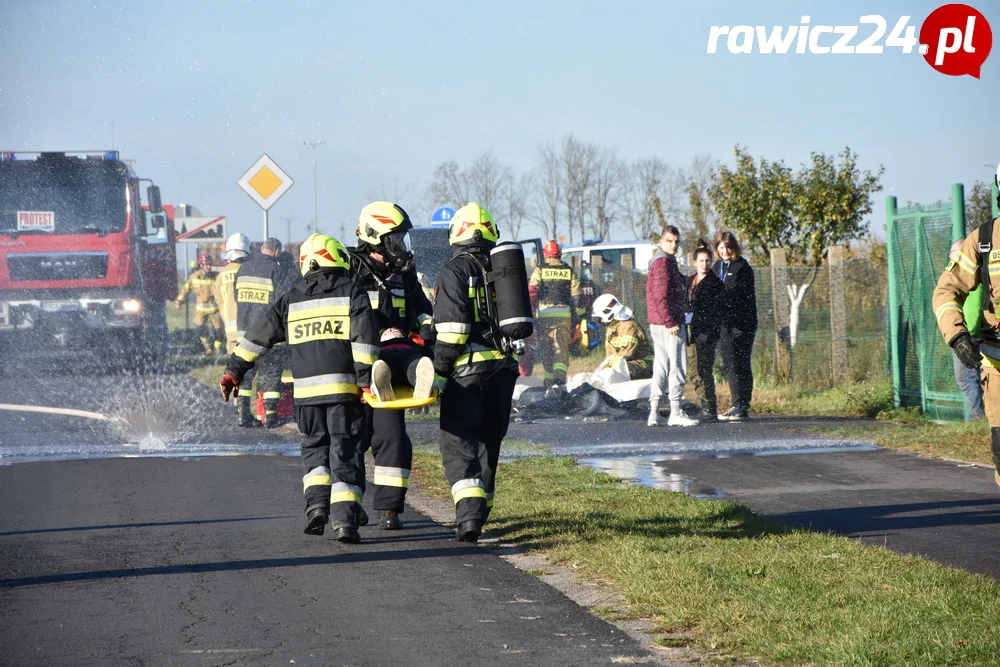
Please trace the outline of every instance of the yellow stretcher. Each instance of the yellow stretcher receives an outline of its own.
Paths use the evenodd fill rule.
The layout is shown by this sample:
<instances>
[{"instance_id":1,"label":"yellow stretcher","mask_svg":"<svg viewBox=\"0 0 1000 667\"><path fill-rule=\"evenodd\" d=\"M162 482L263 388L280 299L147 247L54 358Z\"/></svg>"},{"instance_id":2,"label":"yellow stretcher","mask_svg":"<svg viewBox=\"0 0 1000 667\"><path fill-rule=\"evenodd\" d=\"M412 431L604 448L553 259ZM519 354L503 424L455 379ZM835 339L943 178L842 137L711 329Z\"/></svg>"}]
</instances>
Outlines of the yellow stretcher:
<instances>
[{"instance_id":1,"label":"yellow stretcher","mask_svg":"<svg viewBox=\"0 0 1000 667\"><path fill-rule=\"evenodd\" d=\"M412 396L413 392L413 388L409 386L394 386L393 389L396 399L392 401L379 401L373 394L365 394L364 400L373 408L378 409L403 410L423 407L428 406L436 402L438 395L438 389L432 389L430 397L426 399L414 399Z\"/></svg>"}]
</instances>

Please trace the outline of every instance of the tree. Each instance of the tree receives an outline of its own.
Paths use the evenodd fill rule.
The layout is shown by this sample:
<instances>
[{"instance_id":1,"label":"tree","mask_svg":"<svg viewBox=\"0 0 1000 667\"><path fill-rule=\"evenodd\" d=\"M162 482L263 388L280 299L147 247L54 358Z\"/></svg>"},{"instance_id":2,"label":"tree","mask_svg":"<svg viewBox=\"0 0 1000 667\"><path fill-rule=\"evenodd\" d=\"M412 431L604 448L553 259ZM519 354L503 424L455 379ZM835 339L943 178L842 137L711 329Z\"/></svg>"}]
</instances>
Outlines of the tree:
<instances>
[{"instance_id":1,"label":"tree","mask_svg":"<svg viewBox=\"0 0 1000 667\"><path fill-rule=\"evenodd\" d=\"M709 241L716 231L719 217L714 207L708 192L716 179L717 161L712 160L709 155L695 157L687 171L688 219L687 231L697 238Z\"/></svg>"},{"instance_id":2,"label":"tree","mask_svg":"<svg viewBox=\"0 0 1000 667\"><path fill-rule=\"evenodd\" d=\"M579 230L581 240L585 237L589 208L587 204L594 172L594 164L598 150L596 144L581 142L573 134L569 134L562 140L562 160L565 178L565 195L569 243L573 242L575 229Z\"/></svg>"},{"instance_id":3,"label":"tree","mask_svg":"<svg viewBox=\"0 0 1000 667\"><path fill-rule=\"evenodd\" d=\"M508 226L509 240L516 240L520 238L521 229L529 214L529 202L535 189L535 181L533 175L529 173L523 173L517 178L511 178L507 180L504 196L503 222Z\"/></svg>"},{"instance_id":4,"label":"tree","mask_svg":"<svg viewBox=\"0 0 1000 667\"><path fill-rule=\"evenodd\" d=\"M828 247L863 238L869 229L865 218L872 210L871 196L880 190L884 168L880 166L877 175L857 168L857 156L846 147L836 158L813 151L810 165L803 165L796 175L782 161L770 162L762 158L758 165L746 149L735 146L736 169L720 166L719 181L709 189L709 195L724 221L735 230L748 254L758 260L769 258L770 248L784 247L790 262L812 267L809 278L802 283L787 286L791 303L789 322L789 346L795 347L800 304L813 283Z\"/></svg>"},{"instance_id":5,"label":"tree","mask_svg":"<svg viewBox=\"0 0 1000 667\"><path fill-rule=\"evenodd\" d=\"M615 149L599 149L596 154L593 163L593 177L591 197L594 213L590 229L593 236L608 240L611 235L611 228L618 205L622 183L622 174L623 168Z\"/></svg>"},{"instance_id":6,"label":"tree","mask_svg":"<svg viewBox=\"0 0 1000 667\"><path fill-rule=\"evenodd\" d=\"M619 202L621 213L636 238L653 238L660 227L653 201L659 199L657 192L661 182L667 177L669 166L656 156L637 160L624 171L621 195Z\"/></svg>"},{"instance_id":7,"label":"tree","mask_svg":"<svg viewBox=\"0 0 1000 667\"><path fill-rule=\"evenodd\" d=\"M967 233L979 228L980 226L993 219L992 211L993 197L991 184L981 181L976 181L966 194L966 229Z\"/></svg>"},{"instance_id":8,"label":"tree","mask_svg":"<svg viewBox=\"0 0 1000 667\"><path fill-rule=\"evenodd\" d=\"M553 240L558 238L559 230L559 212L564 198L564 178L560 156L552 144L544 144L539 147L539 157L538 176L539 185L536 191L536 208L545 239Z\"/></svg>"}]
</instances>

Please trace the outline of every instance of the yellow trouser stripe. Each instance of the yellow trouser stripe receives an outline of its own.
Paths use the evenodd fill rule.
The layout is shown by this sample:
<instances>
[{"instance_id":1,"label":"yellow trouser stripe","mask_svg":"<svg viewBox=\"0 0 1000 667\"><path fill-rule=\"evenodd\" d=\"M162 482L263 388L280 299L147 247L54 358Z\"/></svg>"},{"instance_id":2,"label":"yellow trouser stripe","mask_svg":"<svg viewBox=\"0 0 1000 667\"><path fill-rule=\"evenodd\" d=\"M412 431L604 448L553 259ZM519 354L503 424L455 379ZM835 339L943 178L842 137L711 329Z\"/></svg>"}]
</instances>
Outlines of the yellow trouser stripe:
<instances>
[{"instance_id":1,"label":"yellow trouser stripe","mask_svg":"<svg viewBox=\"0 0 1000 667\"><path fill-rule=\"evenodd\" d=\"M264 400L271 399L280 399L282 394L278 391L265 391L262 396Z\"/></svg>"},{"instance_id":2,"label":"yellow trouser stripe","mask_svg":"<svg viewBox=\"0 0 1000 667\"><path fill-rule=\"evenodd\" d=\"M459 357L455 362L455 366L463 365L473 362L479 362L503 359L503 354L495 350L490 350L488 351L478 351L471 354L466 354Z\"/></svg>"},{"instance_id":3,"label":"yellow trouser stripe","mask_svg":"<svg viewBox=\"0 0 1000 667\"><path fill-rule=\"evenodd\" d=\"M312 470L303 477L303 485L304 491L313 486L330 486L332 482L330 471L327 467L319 467Z\"/></svg>"},{"instance_id":4,"label":"yellow trouser stripe","mask_svg":"<svg viewBox=\"0 0 1000 667\"><path fill-rule=\"evenodd\" d=\"M479 487L466 487L453 493L453 497L456 504L463 499L470 498L481 498L485 499L486 495L484 489Z\"/></svg>"},{"instance_id":5,"label":"yellow trouser stripe","mask_svg":"<svg viewBox=\"0 0 1000 667\"><path fill-rule=\"evenodd\" d=\"M402 488L408 488L408 478L404 477L381 474L376 472L373 477L374 484L382 486L390 486Z\"/></svg>"},{"instance_id":6,"label":"yellow trouser stripe","mask_svg":"<svg viewBox=\"0 0 1000 667\"><path fill-rule=\"evenodd\" d=\"M331 504L342 502L355 502L361 505L361 495L352 491L338 491L331 493Z\"/></svg>"}]
</instances>

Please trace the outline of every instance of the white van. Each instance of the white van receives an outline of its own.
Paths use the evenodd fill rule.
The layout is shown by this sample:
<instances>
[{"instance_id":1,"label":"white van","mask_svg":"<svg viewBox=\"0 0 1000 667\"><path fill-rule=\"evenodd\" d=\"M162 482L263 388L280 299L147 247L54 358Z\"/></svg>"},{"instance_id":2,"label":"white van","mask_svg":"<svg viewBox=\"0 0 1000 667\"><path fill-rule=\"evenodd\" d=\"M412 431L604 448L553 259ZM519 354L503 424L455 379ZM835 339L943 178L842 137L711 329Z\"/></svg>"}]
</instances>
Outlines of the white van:
<instances>
[{"instance_id":1,"label":"white van","mask_svg":"<svg viewBox=\"0 0 1000 667\"><path fill-rule=\"evenodd\" d=\"M562 254L563 261L572 265L583 262L593 266L596 256L601 264L631 269L642 273L646 273L656 247L654 243L647 241L612 241L610 242L587 243L583 245L564 248Z\"/></svg>"}]
</instances>

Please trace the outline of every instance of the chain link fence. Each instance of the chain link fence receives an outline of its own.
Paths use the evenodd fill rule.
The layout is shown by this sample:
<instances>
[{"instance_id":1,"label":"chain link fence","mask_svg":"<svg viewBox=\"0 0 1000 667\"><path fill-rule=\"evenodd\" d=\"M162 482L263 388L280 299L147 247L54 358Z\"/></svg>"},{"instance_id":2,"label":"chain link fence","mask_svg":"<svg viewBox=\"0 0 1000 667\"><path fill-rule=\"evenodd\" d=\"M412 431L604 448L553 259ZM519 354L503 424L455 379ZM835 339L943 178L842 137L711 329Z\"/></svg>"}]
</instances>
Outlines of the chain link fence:
<instances>
[{"instance_id":1,"label":"chain link fence","mask_svg":"<svg viewBox=\"0 0 1000 667\"><path fill-rule=\"evenodd\" d=\"M759 325L755 340L752 361L756 383L767 386L791 383L808 388L828 388L840 381L878 381L888 379L887 352L887 304L886 270L865 257L847 259L834 267L827 265L816 268L793 266L754 266ZM634 317L648 329L646 313L646 275L612 265L583 267L581 278L593 282L595 296L605 292L613 293L634 311ZM681 272L688 277L694 274L694 266L681 266Z\"/></svg>"}]
</instances>

